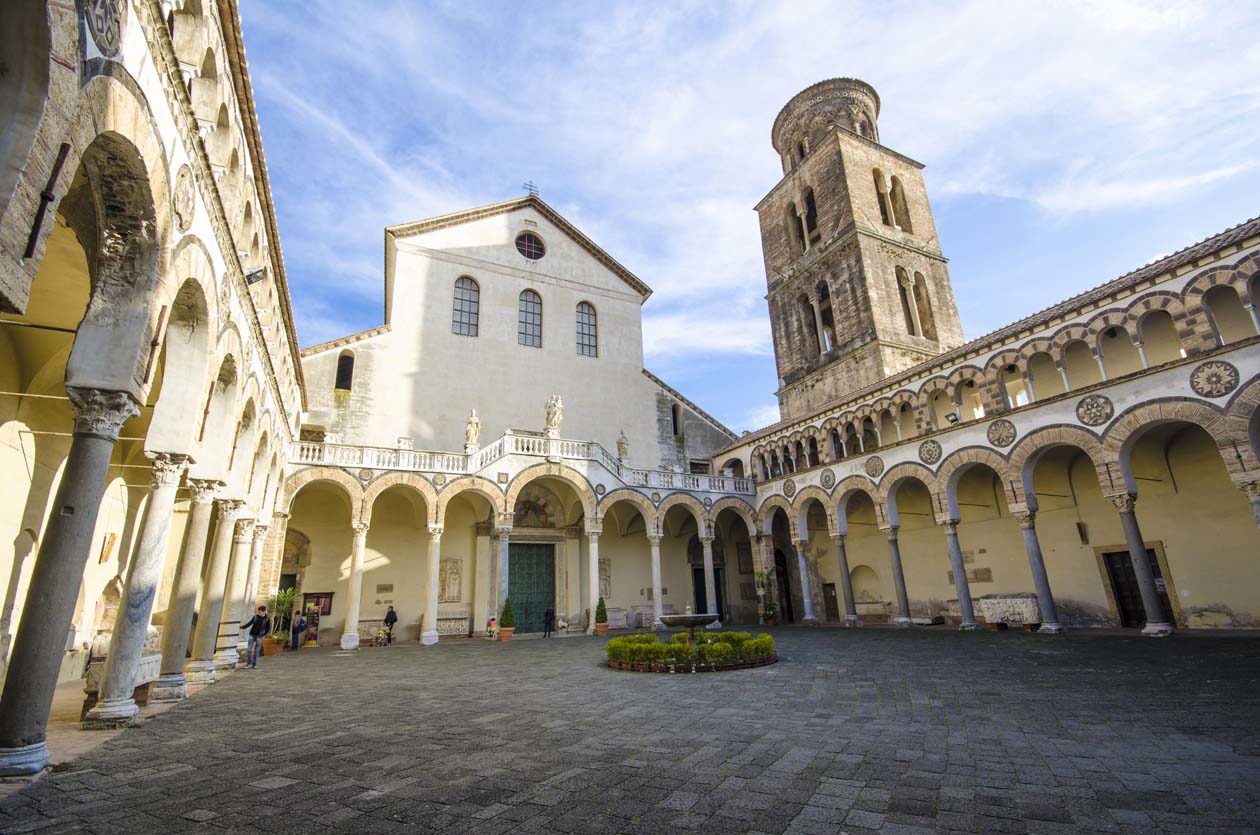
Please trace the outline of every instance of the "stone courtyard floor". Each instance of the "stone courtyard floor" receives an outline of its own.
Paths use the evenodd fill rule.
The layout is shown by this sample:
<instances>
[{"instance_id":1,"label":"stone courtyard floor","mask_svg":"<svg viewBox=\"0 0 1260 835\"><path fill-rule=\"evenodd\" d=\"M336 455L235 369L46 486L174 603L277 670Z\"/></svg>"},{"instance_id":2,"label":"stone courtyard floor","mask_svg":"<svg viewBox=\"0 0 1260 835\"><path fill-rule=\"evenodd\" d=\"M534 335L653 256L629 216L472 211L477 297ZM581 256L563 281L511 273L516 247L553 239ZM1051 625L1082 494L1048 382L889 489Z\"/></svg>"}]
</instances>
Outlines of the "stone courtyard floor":
<instances>
[{"instance_id":1,"label":"stone courtyard floor","mask_svg":"<svg viewBox=\"0 0 1260 835\"><path fill-rule=\"evenodd\" d=\"M960 634L939 629L777 629L781 663L756 670L688 676L616 672L601 666L602 640L452 641L431 649L410 645L345 654L318 650L264 660L258 671L242 671L0 801L0 831L369 833L448 832L945 832L1260 832L1260 637L1177 637L1167 641L1073 633L1060 637L1007 633Z\"/></svg>"}]
</instances>

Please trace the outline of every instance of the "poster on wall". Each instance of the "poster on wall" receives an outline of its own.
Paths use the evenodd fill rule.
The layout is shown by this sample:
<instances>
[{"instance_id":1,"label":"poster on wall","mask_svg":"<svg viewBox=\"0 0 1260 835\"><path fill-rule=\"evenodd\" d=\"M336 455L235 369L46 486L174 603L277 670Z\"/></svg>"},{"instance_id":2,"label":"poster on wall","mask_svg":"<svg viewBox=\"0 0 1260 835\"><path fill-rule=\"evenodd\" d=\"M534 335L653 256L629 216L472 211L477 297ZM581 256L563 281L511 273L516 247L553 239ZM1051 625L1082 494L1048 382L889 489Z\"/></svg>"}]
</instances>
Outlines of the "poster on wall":
<instances>
[{"instance_id":1,"label":"poster on wall","mask_svg":"<svg viewBox=\"0 0 1260 835\"><path fill-rule=\"evenodd\" d=\"M303 593L303 608L307 622L307 628L304 638L305 645L310 646L318 645L319 626L321 617L330 615L333 595L332 591L319 593Z\"/></svg>"}]
</instances>

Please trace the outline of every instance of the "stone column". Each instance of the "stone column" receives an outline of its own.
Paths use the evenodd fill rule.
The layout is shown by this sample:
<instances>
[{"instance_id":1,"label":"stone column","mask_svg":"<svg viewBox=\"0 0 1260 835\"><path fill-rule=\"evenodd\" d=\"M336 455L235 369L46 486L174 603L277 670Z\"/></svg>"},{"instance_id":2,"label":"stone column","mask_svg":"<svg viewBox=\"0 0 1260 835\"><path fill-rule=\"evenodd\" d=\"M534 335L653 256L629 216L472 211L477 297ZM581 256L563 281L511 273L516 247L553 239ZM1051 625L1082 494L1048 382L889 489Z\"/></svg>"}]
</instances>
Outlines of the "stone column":
<instances>
[{"instance_id":1,"label":"stone column","mask_svg":"<svg viewBox=\"0 0 1260 835\"><path fill-rule=\"evenodd\" d=\"M258 604L257 599L258 586L262 564L264 548L269 526L262 524L255 524L253 530L253 537L249 563L247 580L240 610L240 619L242 623L246 622ZM271 617L274 621L281 613L270 612Z\"/></svg>"},{"instance_id":2,"label":"stone column","mask_svg":"<svg viewBox=\"0 0 1260 835\"><path fill-rule=\"evenodd\" d=\"M1146 620L1142 633L1151 637L1167 637L1173 633L1173 628L1163 607L1146 552L1144 541L1135 514L1136 494L1121 494L1107 497L1119 512L1134 571L1140 591Z\"/></svg>"},{"instance_id":3,"label":"stone column","mask_svg":"<svg viewBox=\"0 0 1260 835\"><path fill-rule=\"evenodd\" d=\"M1058 621L1057 613L1035 527L1035 510L1014 513L1020 527L1024 540L1042 620L1038 633L1059 634L1065 630Z\"/></svg>"},{"instance_id":4,"label":"stone column","mask_svg":"<svg viewBox=\"0 0 1260 835\"><path fill-rule=\"evenodd\" d=\"M240 662L244 643L241 639L241 611L248 571L248 565L253 539L254 519L238 519L234 533L232 555L221 610L214 660L217 670L235 670Z\"/></svg>"},{"instance_id":5,"label":"stone column","mask_svg":"<svg viewBox=\"0 0 1260 835\"><path fill-rule=\"evenodd\" d=\"M1260 482L1250 481L1237 485L1246 495L1250 503L1257 522L1257 526L1260 526Z\"/></svg>"},{"instance_id":6,"label":"stone column","mask_svg":"<svg viewBox=\"0 0 1260 835\"><path fill-rule=\"evenodd\" d=\"M1030 404L1036 401L1036 395L1031 374L1025 372L1022 377L1025 388L1028 394L1028 400Z\"/></svg>"},{"instance_id":7,"label":"stone column","mask_svg":"<svg viewBox=\"0 0 1260 835\"><path fill-rule=\"evenodd\" d=\"M919 336L923 336L923 331L917 304L914 293L914 288L912 280L908 279L900 282L905 292L914 330L914 335Z\"/></svg>"},{"instance_id":8,"label":"stone column","mask_svg":"<svg viewBox=\"0 0 1260 835\"><path fill-rule=\"evenodd\" d=\"M899 613L895 620L898 625L909 627L912 623L898 540L899 526L889 526L887 531L893 578Z\"/></svg>"},{"instance_id":9,"label":"stone column","mask_svg":"<svg viewBox=\"0 0 1260 835\"><path fill-rule=\"evenodd\" d=\"M599 597L599 575L598 542L601 530L588 530L588 597L590 609L590 621L588 625L587 634L593 635L595 631L595 620L597 604Z\"/></svg>"},{"instance_id":10,"label":"stone column","mask_svg":"<svg viewBox=\"0 0 1260 835\"><path fill-rule=\"evenodd\" d=\"M366 540L369 524L365 522L355 522L352 526L354 530L346 614L340 645L343 650L356 650L359 645L358 623L359 621Z\"/></svg>"},{"instance_id":11,"label":"stone column","mask_svg":"<svg viewBox=\"0 0 1260 835\"><path fill-rule=\"evenodd\" d=\"M649 534L648 539L650 547L651 569L651 578L653 594L653 618L652 629L657 630L664 630L665 626L662 620L663 610L660 553L660 546L662 539L661 534Z\"/></svg>"},{"instance_id":12,"label":"stone column","mask_svg":"<svg viewBox=\"0 0 1260 835\"><path fill-rule=\"evenodd\" d=\"M192 494L191 511L168 602L163 629L161 674L151 693L151 699L158 701L174 701L187 697L187 687L184 673L185 657L189 642L191 625L206 548L206 544L215 491L220 483L213 481L189 479L189 487Z\"/></svg>"},{"instance_id":13,"label":"stone column","mask_svg":"<svg viewBox=\"0 0 1260 835\"><path fill-rule=\"evenodd\" d=\"M821 317L820 303L817 299L810 297L810 304L814 314L815 323L818 339L818 347L820 356L826 353L827 349L823 321Z\"/></svg>"},{"instance_id":14,"label":"stone column","mask_svg":"<svg viewBox=\"0 0 1260 835\"><path fill-rule=\"evenodd\" d=\"M191 658L184 667L187 683L202 684L212 684L216 679L214 657L232 552L232 543L236 519L244 503L238 500L220 500L218 504L218 521L204 581L201 606L198 616Z\"/></svg>"},{"instance_id":15,"label":"stone column","mask_svg":"<svg viewBox=\"0 0 1260 835\"><path fill-rule=\"evenodd\" d=\"M832 537L836 543L845 614L842 621L845 626L854 627L861 627L861 622L856 613L856 608L846 550L846 534L837 534Z\"/></svg>"},{"instance_id":16,"label":"stone column","mask_svg":"<svg viewBox=\"0 0 1260 835\"><path fill-rule=\"evenodd\" d=\"M47 720L65 651L67 636L74 616L76 601L91 546L110 458L124 421L139 413L135 403L127 393L94 389L66 388L76 415L73 439L33 570L0 703L0 776L39 773L50 759L45 744Z\"/></svg>"},{"instance_id":17,"label":"stone column","mask_svg":"<svg viewBox=\"0 0 1260 835\"><path fill-rule=\"evenodd\" d=\"M802 598L804 611L802 620L802 624L816 625L817 621L814 609L810 579L806 554L807 540L798 540L797 545L797 556Z\"/></svg>"},{"instance_id":18,"label":"stone column","mask_svg":"<svg viewBox=\"0 0 1260 835\"><path fill-rule=\"evenodd\" d=\"M701 536L699 539L701 544L707 607L710 613L715 613L719 616L718 620L706 627L710 629L721 629L721 613L718 609L712 549L713 536Z\"/></svg>"},{"instance_id":19,"label":"stone column","mask_svg":"<svg viewBox=\"0 0 1260 835\"><path fill-rule=\"evenodd\" d=\"M1244 305L1251 317L1253 324L1259 334L1260 332L1260 314L1258 314L1254 304L1248 303Z\"/></svg>"},{"instance_id":20,"label":"stone column","mask_svg":"<svg viewBox=\"0 0 1260 835\"><path fill-rule=\"evenodd\" d=\"M1056 366L1060 372L1064 387L1065 392L1069 392L1073 389L1070 384L1065 365L1056 363Z\"/></svg>"},{"instance_id":21,"label":"stone column","mask_svg":"<svg viewBox=\"0 0 1260 835\"><path fill-rule=\"evenodd\" d=\"M122 727L135 724L139 709L132 696L137 672L167 549L171 521L177 489L189 462L186 455L158 453L153 456L150 492L138 543L129 570L98 693L98 702L83 719L86 728Z\"/></svg>"},{"instance_id":22,"label":"stone column","mask_svg":"<svg viewBox=\"0 0 1260 835\"><path fill-rule=\"evenodd\" d=\"M1108 379L1102 354L1099 352L1094 352L1093 355L1099 368L1101 377L1104 382Z\"/></svg>"},{"instance_id":23,"label":"stone column","mask_svg":"<svg viewBox=\"0 0 1260 835\"><path fill-rule=\"evenodd\" d=\"M973 605L970 595L969 584L957 534L958 521L950 519L943 523L946 533L948 552L959 602L961 615L960 631L970 631L980 628L975 620Z\"/></svg>"},{"instance_id":24,"label":"stone column","mask_svg":"<svg viewBox=\"0 0 1260 835\"><path fill-rule=\"evenodd\" d=\"M509 594L509 555L511 527L498 527L500 548L499 559L499 569L497 599L497 604L494 615L497 619L501 615L503 606Z\"/></svg>"},{"instance_id":25,"label":"stone column","mask_svg":"<svg viewBox=\"0 0 1260 835\"><path fill-rule=\"evenodd\" d=\"M440 547L443 527L439 525L430 525L428 529L429 539L427 546L427 566L424 609L422 614L421 641L423 645L434 645L440 640L437 625L437 617L439 601L440 567Z\"/></svg>"}]
</instances>

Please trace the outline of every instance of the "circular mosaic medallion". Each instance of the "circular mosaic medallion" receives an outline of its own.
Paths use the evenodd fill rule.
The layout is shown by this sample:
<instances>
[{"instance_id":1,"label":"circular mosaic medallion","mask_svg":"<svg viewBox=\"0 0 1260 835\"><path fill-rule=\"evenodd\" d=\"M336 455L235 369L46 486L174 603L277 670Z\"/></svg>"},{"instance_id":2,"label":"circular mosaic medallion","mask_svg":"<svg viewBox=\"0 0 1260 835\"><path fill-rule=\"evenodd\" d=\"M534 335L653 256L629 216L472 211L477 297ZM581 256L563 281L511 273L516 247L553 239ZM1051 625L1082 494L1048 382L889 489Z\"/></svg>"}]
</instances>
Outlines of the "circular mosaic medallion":
<instances>
[{"instance_id":1,"label":"circular mosaic medallion","mask_svg":"<svg viewBox=\"0 0 1260 835\"><path fill-rule=\"evenodd\" d=\"M1013 443L1016 437L1017 432L1015 426L1011 421L1004 419L999 419L990 424L987 430L987 437L990 443L998 447L1006 447Z\"/></svg>"},{"instance_id":2,"label":"circular mosaic medallion","mask_svg":"<svg viewBox=\"0 0 1260 835\"><path fill-rule=\"evenodd\" d=\"M876 478L882 474L885 468L884 463L880 457L873 456L865 462L865 471L871 478Z\"/></svg>"},{"instance_id":3,"label":"circular mosaic medallion","mask_svg":"<svg viewBox=\"0 0 1260 835\"><path fill-rule=\"evenodd\" d=\"M704 497L703 503L706 509L711 508L713 502L710 497Z\"/></svg>"},{"instance_id":4,"label":"circular mosaic medallion","mask_svg":"<svg viewBox=\"0 0 1260 835\"><path fill-rule=\"evenodd\" d=\"M653 492L651 495L651 499L654 504L659 504L661 500L660 494L657 492Z\"/></svg>"},{"instance_id":5,"label":"circular mosaic medallion","mask_svg":"<svg viewBox=\"0 0 1260 835\"><path fill-rule=\"evenodd\" d=\"M788 479L783 483L782 490L784 495L788 498L792 498L796 492L796 487L792 479Z\"/></svg>"},{"instance_id":6,"label":"circular mosaic medallion","mask_svg":"<svg viewBox=\"0 0 1260 835\"><path fill-rule=\"evenodd\" d=\"M439 487L443 486L446 482L446 477L442 474L437 474L433 479L434 484Z\"/></svg>"},{"instance_id":7,"label":"circular mosaic medallion","mask_svg":"<svg viewBox=\"0 0 1260 835\"><path fill-rule=\"evenodd\" d=\"M121 48L126 12L126 0L87 0L84 11L87 25L93 39L101 53L108 58L116 58Z\"/></svg>"},{"instance_id":8,"label":"circular mosaic medallion","mask_svg":"<svg viewBox=\"0 0 1260 835\"><path fill-rule=\"evenodd\" d=\"M595 490L597 494L601 496L605 494L606 488L604 484L601 483L596 486Z\"/></svg>"},{"instance_id":9,"label":"circular mosaic medallion","mask_svg":"<svg viewBox=\"0 0 1260 835\"><path fill-rule=\"evenodd\" d=\"M920 444L918 452L921 461L929 465L933 465L939 462L942 456L942 446L935 440L928 439Z\"/></svg>"},{"instance_id":10,"label":"circular mosaic medallion","mask_svg":"<svg viewBox=\"0 0 1260 835\"><path fill-rule=\"evenodd\" d=\"M173 198L173 209L179 231L184 232L190 227L193 219L195 204L194 198L192 173L190 167L185 164L179 170L176 176Z\"/></svg>"},{"instance_id":11,"label":"circular mosaic medallion","mask_svg":"<svg viewBox=\"0 0 1260 835\"><path fill-rule=\"evenodd\" d=\"M829 490L833 488L836 480L834 472L829 469L823 471L820 477L820 483L824 489Z\"/></svg>"},{"instance_id":12,"label":"circular mosaic medallion","mask_svg":"<svg viewBox=\"0 0 1260 835\"><path fill-rule=\"evenodd\" d=\"M372 478L372 472L368 469L362 469L358 476L359 480L364 484L368 483Z\"/></svg>"},{"instance_id":13,"label":"circular mosaic medallion","mask_svg":"<svg viewBox=\"0 0 1260 835\"><path fill-rule=\"evenodd\" d=\"M1213 360L1201 364L1195 368L1191 374L1190 383L1195 393L1201 396L1213 398L1224 396L1234 391L1239 386L1240 378L1238 370L1231 364L1223 361Z\"/></svg>"},{"instance_id":14,"label":"circular mosaic medallion","mask_svg":"<svg viewBox=\"0 0 1260 835\"><path fill-rule=\"evenodd\" d=\"M1098 426L1107 422L1114 414L1114 406L1111 400L1103 395L1093 394L1084 398L1077 404L1076 411L1078 419L1087 426Z\"/></svg>"}]
</instances>

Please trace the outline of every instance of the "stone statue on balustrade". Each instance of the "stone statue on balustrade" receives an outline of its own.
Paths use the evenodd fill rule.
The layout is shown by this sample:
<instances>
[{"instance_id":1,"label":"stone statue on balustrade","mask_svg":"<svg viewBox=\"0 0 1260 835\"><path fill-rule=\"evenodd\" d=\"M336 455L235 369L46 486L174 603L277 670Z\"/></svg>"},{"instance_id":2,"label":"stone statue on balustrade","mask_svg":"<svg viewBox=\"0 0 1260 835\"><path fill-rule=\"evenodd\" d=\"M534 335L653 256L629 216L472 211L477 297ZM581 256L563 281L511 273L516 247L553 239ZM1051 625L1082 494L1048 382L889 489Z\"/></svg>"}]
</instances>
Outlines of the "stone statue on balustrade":
<instances>
[{"instance_id":1,"label":"stone statue on balustrade","mask_svg":"<svg viewBox=\"0 0 1260 835\"><path fill-rule=\"evenodd\" d=\"M478 441L481 424L476 413L475 408L471 409L466 422L465 439L465 452L470 454L478 449Z\"/></svg>"},{"instance_id":2,"label":"stone statue on balustrade","mask_svg":"<svg viewBox=\"0 0 1260 835\"><path fill-rule=\"evenodd\" d=\"M545 434L549 437L558 437L563 414L563 404L560 395L556 394L550 397L546 404L546 425Z\"/></svg>"}]
</instances>

